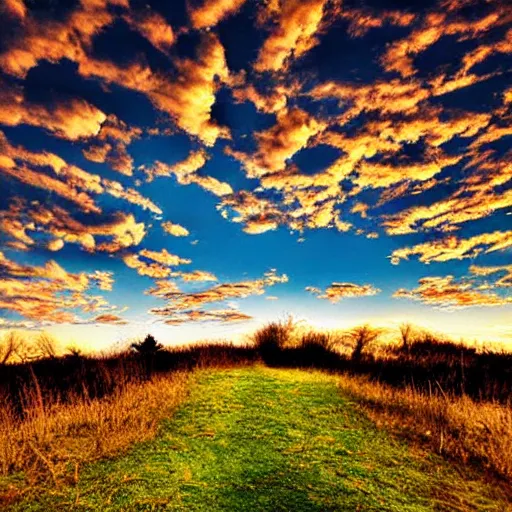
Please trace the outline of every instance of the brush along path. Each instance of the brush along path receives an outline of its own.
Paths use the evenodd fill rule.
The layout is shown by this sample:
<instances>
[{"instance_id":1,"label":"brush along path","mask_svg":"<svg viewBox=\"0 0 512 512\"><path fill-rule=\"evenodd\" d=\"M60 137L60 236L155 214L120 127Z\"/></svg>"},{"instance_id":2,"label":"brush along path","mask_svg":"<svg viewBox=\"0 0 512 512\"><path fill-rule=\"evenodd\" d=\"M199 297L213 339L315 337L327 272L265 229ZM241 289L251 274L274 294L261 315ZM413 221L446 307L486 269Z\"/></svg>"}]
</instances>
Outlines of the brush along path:
<instances>
[{"instance_id":1,"label":"brush along path","mask_svg":"<svg viewBox=\"0 0 512 512\"><path fill-rule=\"evenodd\" d=\"M356 511L507 510L506 503L490 485L464 477L439 458L413 449L375 428L336 387L336 378L319 373L296 370L277 370L258 367L241 369L199 372L188 401L163 425L158 439L138 445L123 457L92 464L82 469L77 487L41 496L38 502L17 504L18 510L143 511L149 510L202 511L208 512L223 511Z\"/></svg>"}]
</instances>

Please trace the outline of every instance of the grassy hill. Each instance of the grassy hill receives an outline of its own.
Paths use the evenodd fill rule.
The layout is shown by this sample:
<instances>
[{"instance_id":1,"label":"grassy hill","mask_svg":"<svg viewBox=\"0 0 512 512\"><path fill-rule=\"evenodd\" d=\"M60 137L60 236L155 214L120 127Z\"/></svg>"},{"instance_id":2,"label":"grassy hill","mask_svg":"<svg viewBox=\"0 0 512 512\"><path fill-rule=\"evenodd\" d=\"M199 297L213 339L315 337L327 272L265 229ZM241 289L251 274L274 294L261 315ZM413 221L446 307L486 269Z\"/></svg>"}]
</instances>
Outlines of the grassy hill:
<instances>
[{"instance_id":1,"label":"grassy hill","mask_svg":"<svg viewBox=\"0 0 512 512\"><path fill-rule=\"evenodd\" d=\"M134 511L165 510L188 511L408 511L455 510L507 511L511 506L503 491L465 467L463 471L434 454L395 438L385 430L376 428L361 411L354 399L339 390L337 377L315 371L291 369L270 369L260 365L236 369L196 371L191 378L189 395L172 417L163 421L156 438L135 445L121 456L87 464L77 470L74 480L46 490L32 488L26 496L4 505L5 510L32 511L72 510L81 511ZM4 491L21 479L23 474L3 478L0 483Z\"/></svg>"}]
</instances>

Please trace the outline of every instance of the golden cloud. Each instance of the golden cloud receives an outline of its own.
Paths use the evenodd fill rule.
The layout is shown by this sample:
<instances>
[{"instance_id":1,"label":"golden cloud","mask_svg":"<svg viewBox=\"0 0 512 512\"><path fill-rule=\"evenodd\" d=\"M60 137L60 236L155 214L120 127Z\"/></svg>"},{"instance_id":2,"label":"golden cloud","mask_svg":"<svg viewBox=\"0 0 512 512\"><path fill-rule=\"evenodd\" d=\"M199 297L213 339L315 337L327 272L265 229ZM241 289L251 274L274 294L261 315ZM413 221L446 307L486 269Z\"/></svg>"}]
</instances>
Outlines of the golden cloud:
<instances>
[{"instance_id":1,"label":"golden cloud","mask_svg":"<svg viewBox=\"0 0 512 512\"><path fill-rule=\"evenodd\" d=\"M391 255L391 262L396 265L403 259L407 259L411 256L418 255L421 262L425 263L429 263L433 261L446 261L457 259L473 258L483 253L486 254L495 251L505 249L512 246L512 231L497 231L490 233L485 233L465 239L452 235L413 246L395 250Z\"/></svg>"},{"instance_id":2,"label":"golden cloud","mask_svg":"<svg viewBox=\"0 0 512 512\"><path fill-rule=\"evenodd\" d=\"M105 285L111 277L104 274L92 274L88 275L84 273L74 274L68 272L54 261L49 261L43 266L22 265L8 259L0 251L0 310L4 310L18 314L26 318L37 322L72 323L80 321L72 311L76 309L80 309L87 313L104 310L109 307L107 302L101 296L92 296L85 293L93 284L105 290Z\"/></svg>"},{"instance_id":3,"label":"golden cloud","mask_svg":"<svg viewBox=\"0 0 512 512\"><path fill-rule=\"evenodd\" d=\"M161 15L148 9L142 9L135 12L131 15L123 17L131 27L139 32L143 36L156 48L164 52L168 51L175 41L175 35L173 29Z\"/></svg>"},{"instance_id":4,"label":"golden cloud","mask_svg":"<svg viewBox=\"0 0 512 512\"><path fill-rule=\"evenodd\" d=\"M159 263L150 263L146 261L140 259L139 255L133 254L127 254L122 257L125 264L130 268L135 269L140 276L145 276L157 279L162 279L168 277L171 273L171 269L164 265Z\"/></svg>"},{"instance_id":5,"label":"golden cloud","mask_svg":"<svg viewBox=\"0 0 512 512\"><path fill-rule=\"evenodd\" d=\"M428 49L444 36L459 36L459 40L475 38L495 27L507 23L508 18L506 7L496 3L492 10L480 18L476 17L464 19L460 12L460 6L452 11L442 11L432 12L423 18L421 26L415 29L405 38L390 44L381 60L382 64L387 71L396 71L403 77L409 77L415 74L414 57Z\"/></svg>"},{"instance_id":6,"label":"golden cloud","mask_svg":"<svg viewBox=\"0 0 512 512\"><path fill-rule=\"evenodd\" d=\"M162 214L162 210L149 199L144 197L137 191L131 188L126 189L119 182L107 179L88 172L74 165L69 164L56 154L47 152L38 153L29 151L19 146L10 145L2 131L0 131L0 171L28 185L47 190L75 203L85 211L100 213L100 209L88 193L100 194L107 193L114 197L122 199L146 209L156 214ZM54 178L42 172L34 171L26 166L26 164L43 168L50 168L62 181ZM77 189L83 189L82 193Z\"/></svg>"},{"instance_id":7,"label":"golden cloud","mask_svg":"<svg viewBox=\"0 0 512 512\"><path fill-rule=\"evenodd\" d=\"M192 26L197 29L212 27L216 25L225 18L239 10L246 0L199 0L199 2L195 2L195 4L189 4L189 14L192 22Z\"/></svg>"},{"instance_id":8,"label":"golden cloud","mask_svg":"<svg viewBox=\"0 0 512 512\"><path fill-rule=\"evenodd\" d=\"M221 310L194 310L175 313L166 317L165 324L170 325L178 325L189 322L219 322L226 323L247 321L252 319L252 317L237 310L233 309L223 309Z\"/></svg>"},{"instance_id":9,"label":"golden cloud","mask_svg":"<svg viewBox=\"0 0 512 512\"><path fill-rule=\"evenodd\" d=\"M228 183L222 182L213 177L200 175L196 172L206 164L206 153L202 150L192 151L186 159L173 165L168 165L158 161L150 168L142 168L147 176L147 180L151 181L158 176L169 176L174 175L179 183L183 185L196 184L202 188L218 196L224 196L234 193L231 187Z\"/></svg>"},{"instance_id":10,"label":"golden cloud","mask_svg":"<svg viewBox=\"0 0 512 512\"><path fill-rule=\"evenodd\" d=\"M353 37L363 37L370 29L383 27L386 24L403 27L408 26L417 18L414 14L401 11L385 10L381 10L375 12L367 8L350 8L340 2L340 6L336 11L335 15L349 22L348 33Z\"/></svg>"},{"instance_id":11,"label":"golden cloud","mask_svg":"<svg viewBox=\"0 0 512 512\"><path fill-rule=\"evenodd\" d=\"M165 316L174 314L176 312L184 311L201 307L206 304L221 302L231 299L241 299L253 295L261 295L265 293L265 288L272 286L279 283L284 283L288 281L287 275L279 275L273 270L266 273L262 278L251 281L244 281L232 283L222 283L205 290L197 292L186 293L178 291L161 292L163 288L159 287L148 290L149 294L163 297L169 300L169 304L165 307L151 309L152 313Z\"/></svg>"},{"instance_id":12,"label":"golden cloud","mask_svg":"<svg viewBox=\"0 0 512 512\"><path fill-rule=\"evenodd\" d=\"M317 44L316 34L319 29L323 17L325 0L284 0L277 11L278 15L275 26L261 48L257 59L254 65L254 69L259 72L285 70L287 61L293 58L299 58Z\"/></svg>"},{"instance_id":13,"label":"golden cloud","mask_svg":"<svg viewBox=\"0 0 512 512\"><path fill-rule=\"evenodd\" d=\"M186 282L199 282L218 281L217 277L212 273L207 271L199 270L196 270L188 272L174 272L170 275L173 277L178 277Z\"/></svg>"},{"instance_id":14,"label":"golden cloud","mask_svg":"<svg viewBox=\"0 0 512 512\"><path fill-rule=\"evenodd\" d=\"M490 266L480 266L472 265L469 269L470 273L477 276L486 276L498 274L502 274L501 277L498 277L493 284L492 287L512 287L512 265Z\"/></svg>"},{"instance_id":15,"label":"golden cloud","mask_svg":"<svg viewBox=\"0 0 512 512\"><path fill-rule=\"evenodd\" d=\"M179 80L169 74L155 73L142 59L129 65L121 66L109 61L97 59L91 56L93 37L116 20L116 15L107 8L109 4L128 8L129 2L114 0L109 2L83 2L64 19L59 21L38 17L26 16L19 37L12 40L0 57L0 68L7 74L22 77L42 59L55 62L65 59L78 63L78 73L85 77L96 77L146 95L156 108L169 114L180 128L199 138L207 145L213 145L218 137L229 137L229 131L211 120L211 109L214 103L217 86L216 79L227 80L229 75L222 46L214 33L202 33L196 59L175 59L174 64L178 72ZM140 13L136 20L123 13L124 18L160 49L166 50L173 41L172 30L157 13ZM6 118L13 117L11 112Z\"/></svg>"},{"instance_id":16,"label":"golden cloud","mask_svg":"<svg viewBox=\"0 0 512 512\"><path fill-rule=\"evenodd\" d=\"M170 266L175 266L185 264L190 264L191 260L187 259L171 254L165 249L158 251L153 251L145 249L139 251L139 255L159 263L163 265Z\"/></svg>"},{"instance_id":17,"label":"golden cloud","mask_svg":"<svg viewBox=\"0 0 512 512\"><path fill-rule=\"evenodd\" d=\"M453 276L450 275L445 277L426 277L419 280L419 286L413 290L399 289L392 296L396 298L406 298L423 302L423 303L449 309L470 307L471 306L483 306L488 307L497 306L501 306L512 303L512 297L501 296L496 293L474 289L474 284L468 281L455 281Z\"/></svg>"},{"instance_id":18,"label":"golden cloud","mask_svg":"<svg viewBox=\"0 0 512 512\"><path fill-rule=\"evenodd\" d=\"M15 198L7 210L0 211L0 230L17 241L29 246L33 245L34 241L28 232L40 232L52 236L52 242L62 249L62 244L56 240L60 240L64 243L77 243L90 252L97 250L113 253L140 244L146 233L144 223L137 223L132 214L117 213L105 221L85 224L77 220L67 211L61 207L55 206L49 208L33 201L29 207L25 201L19 198ZM96 237L101 237L101 242L97 244ZM105 241L105 237L111 239Z\"/></svg>"},{"instance_id":19,"label":"golden cloud","mask_svg":"<svg viewBox=\"0 0 512 512\"><path fill-rule=\"evenodd\" d=\"M311 138L325 129L326 123L317 120L301 109L296 108L289 110L278 111L276 124L269 129L255 134L258 149L256 153L250 156L228 148L227 153L237 159L242 161L247 171L249 177L258 177L284 170L286 166L286 161L293 156L296 152L305 147Z\"/></svg>"},{"instance_id":20,"label":"golden cloud","mask_svg":"<svg viewBox=\"0 0 512 512\"><path fill-rule=\"evenodd\" d=\"M104 314L98 315L98 316L94 318L93 322L96 323L106 324L121 325L126 325L128 322L117 315L106 313Z\"/></svg>"},{"instance_id":21,"label":"golden cloud","mask_svg":"<svg viewBox=\"0 0 512 512\"><path fill-rule=\"evenodd\" d=\"M109 115L103 123L99 132L94 139L88 139L95 141L88 147L82 150L84 157L96 163L103 163L107 162L113 169L127 176L133 175L133 160L127 151L127 146L135 138L139 138L143 131L137 127L131 127L118 118L114 115Z\"/></svg>"},{"instance_id":22,"label":"golden cloud","mask_svg":"<svg viewBox=\"0 0 512 512\"><path fill-rule=\"evenodd\" d=\"M74 141L79 139L96 135L100 131L101 125L105 120L107 116L100 110L82 99L61 99L57 102L46 105L26 101L22 88L12 88L0 79L0 124L8 126L29 125L43 128L59 137Z\"/></svg>"},{"instance_id":23,"label":"golden cloud","mask_svg":"<svg viewBox=\"0 0 512 512\"><path fill-rule=\"evenodd\" d=\"M173 223L169 221L164 221L161 225L163 230L168 234L178 237L184 237L189 235L190 234L188 230L182 226L178 224Z\"/></svg>"},{"instance_id":24,"label":"golden cloud","mask_svg":"<svg viewBox=\"0 0 512 512\"><path fill-rule=\"evenodd\" d=\"M336 303L345 298L368 296L372 296L378 294L381 290L369 284L361 285L350 283L337 283L333 283L323 291L316 287L310 286L306 287L306 290L315 295L320 299L327 299L333 303Z\"/></svg>"}]
</instances>

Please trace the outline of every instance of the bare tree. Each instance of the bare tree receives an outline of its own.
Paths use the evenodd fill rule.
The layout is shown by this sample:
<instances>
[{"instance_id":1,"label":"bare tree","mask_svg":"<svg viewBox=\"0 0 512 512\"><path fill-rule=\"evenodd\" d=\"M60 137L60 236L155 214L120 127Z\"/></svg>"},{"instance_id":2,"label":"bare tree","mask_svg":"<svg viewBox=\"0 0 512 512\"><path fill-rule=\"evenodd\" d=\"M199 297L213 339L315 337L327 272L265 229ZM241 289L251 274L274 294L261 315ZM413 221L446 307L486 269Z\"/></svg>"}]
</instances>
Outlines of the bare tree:
<instances>
[{"instance_id":1,"label":"bare tree","mask_svg":"<svg viewBox=\"0 0 512 512\"><path fill-rule=\"evenodd\" d=\"M4 336L4 338L0 344L0 364L7 364L15 359L18 355L19 350L22 344L22 340L18 333L14 331L11 331Z\"/></svg>"},{"instance_id":2,"label":"bare tree","mask_svg":"<svg viewBox=\"0 0 512 512\"><path fill-rule=\"evenodd\" d=\"M377 340L382 333L381 329L374 328L367 324L353 328L353 329L348 332L348 337L352 340L354 347L351 358L355 362L360 361L363 351L369 346Z\"/></svg>"},{"instance_id":3,"label":"bare tree","mask_svg":"<svg viewBox=\"0 0 512 512\"><path fill-rule=\"evenodd\" d=\"M414 330L412 325L408 322L404 322L399 326L401 341L401 350L405 352L409 352L413 342Z\"/></svg>"},{"instance_id":4,"label":"bare tree","mask_svg":"<svg viewBox=\"0 0 512 512\"><path fill-rule=\"evenodd\" d=\"M44 358L48 358L53 359L57 357L57 343L54 337L48 333L42 332L38 337L36 341L36 346L39 353L39 357Z\"/></svg>"}]
</instances>

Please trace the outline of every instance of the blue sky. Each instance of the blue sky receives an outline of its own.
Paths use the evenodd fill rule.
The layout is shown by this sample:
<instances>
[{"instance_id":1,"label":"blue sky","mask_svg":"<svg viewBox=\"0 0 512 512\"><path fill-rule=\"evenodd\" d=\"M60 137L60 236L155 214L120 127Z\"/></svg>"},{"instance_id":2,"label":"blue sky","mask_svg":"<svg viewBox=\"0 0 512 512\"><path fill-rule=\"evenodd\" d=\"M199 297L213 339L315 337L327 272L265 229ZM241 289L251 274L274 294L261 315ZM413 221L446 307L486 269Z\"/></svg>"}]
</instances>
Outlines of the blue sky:
<instances>
[{"instance_id":1,"label":"blue sky","mask_svg":"<svg viewBox=\"0 0 512 512\"><path fill-rule=\"evenodd\" d=\"M50 330L64 341L96 349L151 331L166 343L214 337L236 339L268 320L291 315L320 327L341 328L367 321L390 327L407 320L460 338L511 341L512 286L511 53L512 22L505 2L451 0L408 3L393 1L342 2L338 0L221 0L180 2L112 0L41 1L8 0L1 9L10 26L0 37L0 329Z\"/></svg>"}]
</instances>

